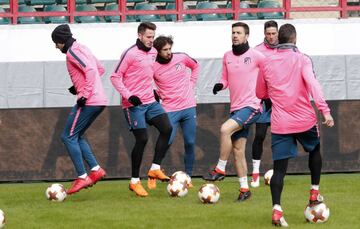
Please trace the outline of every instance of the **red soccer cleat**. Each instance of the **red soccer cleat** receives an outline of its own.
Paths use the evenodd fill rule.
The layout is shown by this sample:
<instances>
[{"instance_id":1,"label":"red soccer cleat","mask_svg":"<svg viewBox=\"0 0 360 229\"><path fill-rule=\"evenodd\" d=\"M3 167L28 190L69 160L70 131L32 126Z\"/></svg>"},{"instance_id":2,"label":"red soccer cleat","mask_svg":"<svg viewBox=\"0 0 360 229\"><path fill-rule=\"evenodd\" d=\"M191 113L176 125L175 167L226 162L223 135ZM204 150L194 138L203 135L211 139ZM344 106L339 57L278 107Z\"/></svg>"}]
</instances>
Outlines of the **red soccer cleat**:
<instances>
[{"instance_id":1,"label":"red soccer cleat","mask_svg":"<svg viewBox=\"0 0 360 229\"><path fill-rule=\"evenodd\" d=\"M321 195L320 194L319 190L312 189L310 190L309 205L311 206L319 204L323 202L324 200L323 196Z\"/></svg>"},{"instance_id":2,"label":"red soccer cleat","mask_svg":"<svg viewBox=\"0 0 360 229\"><path fill-rule=\"evenodd\" d=\"M275 226L284 227L288 227L288 225L283 216L283 212L281 211L280 211L274 209L272 215L272 224Z\"/></svg>"},{"instance_id":3,"label":"red soccer cleat","mask_svg":"<svg viewBox=\"0 0 360 229\"><path fill-rule=\"evenodd\" d=\"M90 175L89 176L93 183L94 184L96 184L99 180L103 179L106 175L106 173L104 169L100 168L96 171L91 171Z\"/></svg>"},{"instance_id":4,"label":"red soccer cleat","mask_svg":"<svg viewBox=\"0 0 360 229\"><path fill-rule=\"evenodd\" d=\"M89 187L93 185L93 183L89 176L85 177L87 178L79 178L75 180L72 184L71 188L67 191L67 194L70 195L79 191L82 189Z\"/></svg>"}]
</instances>

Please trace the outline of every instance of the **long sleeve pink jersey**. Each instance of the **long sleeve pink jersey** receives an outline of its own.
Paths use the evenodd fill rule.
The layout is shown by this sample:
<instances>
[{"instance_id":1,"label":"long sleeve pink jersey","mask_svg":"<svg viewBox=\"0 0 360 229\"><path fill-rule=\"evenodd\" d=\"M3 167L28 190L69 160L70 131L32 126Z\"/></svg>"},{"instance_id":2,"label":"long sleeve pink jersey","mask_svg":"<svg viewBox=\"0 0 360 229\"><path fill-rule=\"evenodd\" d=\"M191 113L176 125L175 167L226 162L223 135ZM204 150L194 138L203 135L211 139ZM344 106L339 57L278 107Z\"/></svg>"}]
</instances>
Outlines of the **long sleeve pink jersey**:
<instances>
[{"instance_id":1,"label":"long sleeve pink jersey","mask_svg":"<svg viewBox=\"0 0 360 229\"><path fill-rule=\"evenodd\" d=\"M260 52L266 57L273 55L276 51L276 48L270 48L266 46L264 42L262 42L262 43L256 46L255 49Z\"/></svg>"},{"instance_id":2,"label":"long sleeve pink jersey","mask_svg":"<svg viewBox=\"0 0 360 229\"><path fill-rule=\"evenodd\" d=\"M86 105L93 105L100 106L107 105L108 103L103 87L100 76L101 77L105 72L104 68L99 61L86 46L80 44L76 42L74 42L67 52L66 55L66 60L67 68L73 84L77 92L77 98L83 97L87 98Z\"/></svg>"},{"instance_id":3,"label":"long sleeve pink jersey","mask_svg":"<svg viewBox=\"0 0 360 229\"><path fill-rule=\"evenodd\" d=\"M277 49L275 54L265 59L261 66L256 89L256 93L259 98L270 98L272 102L271 129L272 133L281 134L298 133L306 131L315 125L317 121L316 115L310 101L310 96L312 97L318 109L324 114L329 114L330 110L324 99L323 93L320 85L316 79L313 70L311 59L307 56L298 52L295 46L289 46L284 49Z\"/></svg>"},{"instance_id":4,"label":"long sleeve pink jersey","mask_svg":"<svg viewBox=\"0 0 360 229\"><path fill-rule=\"evenodd\" d=\"M224 85L223 89L229 88L230 96L230 110L231 112L248 106L256 109L260 108L260 100L256 96L255 90L256 86L256 83L259 71L259 66L262 61L265 57L259 52L252 48L251 48L246 52L239 56L234 55L232 51L229 51L224 54L223 60L222 73L222 77L220 83Z\"/></svg>"},{"instance_id":5,"label":"long sleeve pink jersey","mask_svg":"<svg viewBox=\"0 0 360 229\"><path fill-rule=\"evenodd\" d=\"M154 78L156 86L157 86L159 95L162 100L162 105L164 109L168 112L177 111L196 106L194 91L198 74L199 66L196 60L192 59L191 57L184 53L173 53L172 58L170 62L166 64L160 64L159 62L155 62L154 67ZM190 73L189 68L191 71Z\"/></svg>"},{"instance_id":6,"label":"long sleeve pink jersey","mask_svg":"<svg viewBox=\"0 0 360 229\"><path fill-rule=\"evenodd\" d=\"M133 45L122 54L120 61L111 76L111 81L117 91L121 94L122 98L122 107L127 108L133 106L128 100L130 96L134 95L140 98L143 104L149 104L155 101L153 90L154 82L153 78L154 70L153 66L157 53L156 48L151 48L151 50L147 52L141 50L135 45Z\"/></svg>"}]
</instances>

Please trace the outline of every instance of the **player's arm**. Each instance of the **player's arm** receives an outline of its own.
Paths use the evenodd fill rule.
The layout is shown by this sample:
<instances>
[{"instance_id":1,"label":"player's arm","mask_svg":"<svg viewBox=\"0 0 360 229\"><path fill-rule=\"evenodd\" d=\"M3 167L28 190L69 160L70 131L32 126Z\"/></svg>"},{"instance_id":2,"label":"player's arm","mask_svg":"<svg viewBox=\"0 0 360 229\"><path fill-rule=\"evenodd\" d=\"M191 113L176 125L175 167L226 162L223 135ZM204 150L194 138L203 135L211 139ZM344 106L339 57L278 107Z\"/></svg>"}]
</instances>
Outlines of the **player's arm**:
<instances>
[{"instance_id":1,"label":"player's arm","mask_svg":"<svg viewBox=\"0 0 360 229\"><path fill-rule=\"evenodd\" d=\"M322 114L325 120L324 120L323 124L325 124L330 127L334 126L334 121L330 113L330 109L324 98L323 92L321 87L318 81L316 80L315 75L313 69L312 63L310 58L306 56L304 56L304 64L302 70L302 76L304 80L307 91L310 94L314 101L316 106L318 109Z\"/></svg>"},{"instance_id":2,"label":"player's arm","mask_svg":"<svg viewBox=\"0 0 360 229\"><path fill-rule=\"evenodd\" d=\"M103 76L104 72L105 74L105 69L101 62L95 57L95 59L98 70L100 76Z\"/></svg>"},{"instance_id":3,"label":"player's arm","mask_svg":"<svg viewBox=\"0 0 360 229\"><path fill-rule=\"evenodd\" d=\"M256 90L256 96L260 99L267 99L269 98L268 93L267 84L264 78L264 68L262 63L260 63L259 66L259 70L257 79Z\"/></svg>"},{"instance_id":4,"label":"player's arm","mask_svg":"<svg viewBox=\"0 0 360 229\"><path fill-rule=\"evenodd\" d=\"M128 54L124 53L121 57L121 59L117 66L116 67L115 71L112 73L110 79L112 83L115 88L124 98L129 99L129 98L131 95L130 91L127 89L123 82L123 78L125 73L129 67L132 61L132 57Z\"/></svg>"},{"instance_id":5,"label":"player's arm","mask_svg":"<svg viewBox=\"0 0 360 229\"><path fill-rule=\"evenodd\" d=\"M78 95L79 98L84 97L85 99L89 98L94 86L95 78L97 73L97 69L95 69L93 65L90 62L88 57L75 49L74 50L70 49L70 55L68 56L68 60L70 61L72 65L74 65L84 73L85 77L85 86L81 91L77 91Z\"/></svg>"},{"instance_id":6,"label":"player's arm","mask_svg":"<svg viewBox=\"0 0 360 229\"><path fill-rule=\"evenodd\" d=\"M220 83L216 83L213 88L213 94L216 95L218 91L220 91L228 87L228 72L226 62L226 53L223 58L222 67L222 75L220 81Z\"/></svg>"},{"instance_id":7,"label":"player's arm","mask_svg":"<svg viewBox=\"0 0 360 229\"><path fill-rule=\"evenodd\" d=\"M199 72L199 65L197 61L189 56L185 54L185 60L184 58L185 66L191 69L191 74L190 81L192 85L192 88L195 88Z\"/></svg>"}]
</instances>

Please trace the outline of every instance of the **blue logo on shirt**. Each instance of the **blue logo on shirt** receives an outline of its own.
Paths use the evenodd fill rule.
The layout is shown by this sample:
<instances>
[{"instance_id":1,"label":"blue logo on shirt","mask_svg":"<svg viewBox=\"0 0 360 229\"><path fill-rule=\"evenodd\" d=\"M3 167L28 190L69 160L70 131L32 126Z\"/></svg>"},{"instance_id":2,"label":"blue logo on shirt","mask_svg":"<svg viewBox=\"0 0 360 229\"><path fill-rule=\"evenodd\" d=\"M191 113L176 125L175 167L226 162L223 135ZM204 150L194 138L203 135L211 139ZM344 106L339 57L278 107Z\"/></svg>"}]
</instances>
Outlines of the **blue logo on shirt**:
<instances>
[{"instance_id":1,"label":"blue logo on shirt","mask_svg":"<svg viewBox=\"0 0 360 229\"><path fill-rule=\"evenodd\" d=\"M246 64L250 64L251 62L251 58L250 57L246 57L244 60L245 65Z\"/></svg>"}]
</instances>

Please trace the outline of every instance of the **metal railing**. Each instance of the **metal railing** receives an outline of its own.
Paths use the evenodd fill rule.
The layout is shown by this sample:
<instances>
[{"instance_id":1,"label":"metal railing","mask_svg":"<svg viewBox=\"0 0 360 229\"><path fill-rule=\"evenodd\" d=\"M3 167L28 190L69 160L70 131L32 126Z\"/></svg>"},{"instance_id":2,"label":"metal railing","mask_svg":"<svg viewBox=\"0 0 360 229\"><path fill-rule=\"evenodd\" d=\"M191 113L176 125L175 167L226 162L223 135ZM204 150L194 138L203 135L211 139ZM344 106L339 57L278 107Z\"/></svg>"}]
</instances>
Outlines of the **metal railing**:
<instances>
[{"instance_id":1,"label":"metal railing","mask_svg":"<svg viewBox=\"0 0 360 229\"><path fill-rule=\"evenodd\" d=\"M63 12L59 11L53 12L54 11L38 12L18 12L18 0L10 0L10 12L0 13L0 17L6 18L10 18L12 24L17 24L18 18L21 17L44 17L65 16L69 17L69 23L75 23L74 16L120 16L120 22L126 22L126 16L135 15L171 15L169 14L176 15L177 21L182 21L183 17L183 14L207 14L211 13L226 14L232 14L234 20L239 20L239 13L252 13L275 12L280 12L284 13L284 19L290 19L290 13L297 12L326 12L330 11L339 12L340 18L347 18L348 11L360 11L360 6L350 6L347 4L347 0L338 0L337 6L313 6L291 7L291 0L284 0L281 8L240 8L240 0L231 0L232 8L204 9L185 9L184 7L183 0L176 0L176 9L172 10L129 10L126 8L127 0L118 0L118 11L82 11L80 12L76 11L76 4L75 0L67 0L67 11Z\"/></svg>"}]
</instances>

